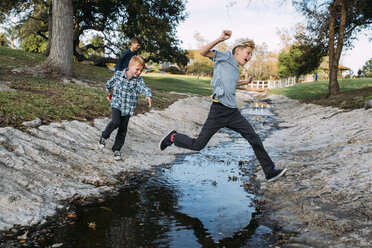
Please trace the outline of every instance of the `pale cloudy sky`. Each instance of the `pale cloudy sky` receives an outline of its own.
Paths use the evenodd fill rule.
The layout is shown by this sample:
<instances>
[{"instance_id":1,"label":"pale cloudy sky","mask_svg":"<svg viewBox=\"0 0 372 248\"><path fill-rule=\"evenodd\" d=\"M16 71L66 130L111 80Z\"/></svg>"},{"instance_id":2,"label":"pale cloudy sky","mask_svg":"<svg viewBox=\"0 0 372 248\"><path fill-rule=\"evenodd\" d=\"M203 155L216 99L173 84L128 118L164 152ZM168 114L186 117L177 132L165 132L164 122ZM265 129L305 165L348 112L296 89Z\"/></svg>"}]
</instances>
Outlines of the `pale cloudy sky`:
<instances>
[{"instance_id":1,"label":"pale cloudy sky","mask_svg":"<svg viewBox=\"0 0 372 248\"><path fill-rule=\"evenodd\" d=\"M194 36L195 32L199 32L204 39L211 41L218 37L223 29L231 29L233 34L230 40L231 43L240 38L248 38L252 39L258 44L267 43L269 51L279 51L281 46L277 30L285 28L289 30L297 23L305 24L305 20L303 16L294 9L289 1L283 6L278 6L277 2L284 2L280 0L188 0L186 7L186 12L190 14L185 21L178 26L177 31L178 38L183 42L182 47L185 49L197 49L197 42ZM372 44L365 35L359 35L359 41L354 41L354 49L347 51L344 50L340 63L352 69L356 73L372 56ZM0 25L0 32L5 32L3 31Z\"/></svg>"},{"instance_id":2,"label":"pale cloudy sky","mask_svg":"<svg viewBox=\"0 0 372 248\"><path fill-rule=\"evenodd\" d=\"M183 42L182 47L186 49L193 49L197 48L197 42L194 36L195 32L199 32L203 38L211 41L218 37L223 29L230 29L232 32L231 43L240 38L248 38L252 39L258 44L267 43L269 51L279 51L281 46L277 30L285 28L289 30L294 27L296 23L306 24L304 17L294 9L290 3L283 6L277 6L278 0L188 0L186 6L186 10L189 14L188 18L178 26L178 38ZM364 35L360 35L359 40L354 42L355 48L350 51L345 51L341 60L341 64L350 68L355 72L364 65L366 61L372 57L372 44Z\"/></svg>"}]
</instances>

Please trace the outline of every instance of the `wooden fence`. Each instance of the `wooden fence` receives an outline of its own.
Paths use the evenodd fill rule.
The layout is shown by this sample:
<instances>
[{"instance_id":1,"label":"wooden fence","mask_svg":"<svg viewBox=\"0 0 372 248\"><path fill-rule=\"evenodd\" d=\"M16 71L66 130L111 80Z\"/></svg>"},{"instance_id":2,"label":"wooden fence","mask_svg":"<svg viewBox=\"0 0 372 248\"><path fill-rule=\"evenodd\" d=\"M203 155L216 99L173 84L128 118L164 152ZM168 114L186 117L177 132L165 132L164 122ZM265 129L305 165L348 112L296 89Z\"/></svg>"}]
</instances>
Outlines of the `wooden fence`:
<instances>
[{"instance_id":1,"label":"wooden fence","mask_svg":"<svg viewBox=\"0 0 372 248\"><path fill-rule=\"evenodd\" d=\"M256 80L251 83L250 84L241 86L242 89L259 91L263 91L269 89L285 87L291 86L295 84L296 82L295 78L286 78L288 79L280 80L268 80L262 81Z\"/></svg>"}]
</instances>

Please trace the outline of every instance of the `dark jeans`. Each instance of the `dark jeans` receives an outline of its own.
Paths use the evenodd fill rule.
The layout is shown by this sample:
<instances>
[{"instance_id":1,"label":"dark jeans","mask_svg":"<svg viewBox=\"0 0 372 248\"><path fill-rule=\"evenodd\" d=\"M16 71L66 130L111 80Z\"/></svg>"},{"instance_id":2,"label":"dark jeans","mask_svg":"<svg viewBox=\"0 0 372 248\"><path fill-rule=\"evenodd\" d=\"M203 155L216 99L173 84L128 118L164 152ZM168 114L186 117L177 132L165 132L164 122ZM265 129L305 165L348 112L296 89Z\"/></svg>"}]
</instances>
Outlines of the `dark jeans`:
<instances>
[{"instance_id":1,"label":"dark jeans","mask_svg":"<svg viewBox=\"0 0 372 248\"><path fill-rule=\"evenodd\" d=\"M256 156L260 163L266 175L273 167L273 162L267 153L259 137L245 117L241 115L240 111L236 108L229 108L219 103L212 103L208 117L197 139L193 139L186 135L178 132L174 139L174 144L179 147L199 151L204 148L214 134L220 129L226 127L235 131L242 135L249 143L252 147Z\"/></svg>"},{"instance_id":2,"label":"dark jeans","mask_svg":"<svg viewBox=\"0 0 372 248\"><path fill-rule=\"evenodd\" d=\"M125 116L121 116L121 111L115 108L112 108L112 119L105 129L102 133L102 137L105 139L108 139L113 131L118 127L118 131L115 140L115 142L112 148L112 151L120 151L124 143L127 131L128 124L130 116L129 115Z\"/></svg>"}]
</instances>

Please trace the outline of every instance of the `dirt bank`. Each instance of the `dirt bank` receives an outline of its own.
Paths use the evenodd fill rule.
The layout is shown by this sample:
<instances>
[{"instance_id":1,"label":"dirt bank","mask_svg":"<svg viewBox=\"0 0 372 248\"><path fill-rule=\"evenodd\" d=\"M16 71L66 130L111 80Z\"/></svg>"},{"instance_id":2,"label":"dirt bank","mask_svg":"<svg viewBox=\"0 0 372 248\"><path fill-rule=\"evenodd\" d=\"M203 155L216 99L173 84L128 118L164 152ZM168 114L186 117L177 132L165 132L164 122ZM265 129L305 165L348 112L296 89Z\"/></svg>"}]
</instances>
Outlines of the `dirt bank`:
<instances>
[{"instance_id":1,"label":"dirt bank","mask_svg":"<svg viewBox=\"0 0 372 248\"><path fill-rule=\"evenodd\" d=\"M273 221L287 231L299 233L292 237L283 239L282 247L341 247L372 247L372 168L372 110L359 109L347 112L336 108L326 107L310 104L301 104L297 101L280 96L271 96L270 98L282 130L276 131L266 139L264 143L269 152L276 154L274 158L277 164L288 169L285 179L271 184L266 183L262 174L258 173L268 220Z\"/></svg>"},{"instance_id":2,"label":"dirt bank","mask_svg":"<svg viewBox=\"0 0 372 248\"><path fill-rule=\"evenodd\" d=\"M186 150L174 148L161 152L158 147L158 143L161 137L171 130L176 129L192 135L197 135L209 111L210 102L208 98L193 97L180 100L163 111L152 111L132 117L130 121L128 133L125 144L122 150L123 161L115 161L111 149L116 133L113 133L106 148L102 150L98 148L97 142L102 131L110 120L106 118L96 120L92 123L75 121L69 122L54 123L36 128L30 128L26 133L10 127L0 128L0 230L11 228L14 224L27 225L42 223L46 217L54 214L57 209L63 207L60 200L83 196L98 196L102 193L114 189L118 180L115 176L124 171L130 171L147 170L156 165L172 162L177 154L187 152ZM229 138L226 134L218 133L211 141L210 145L215 145L219 142Z\"/></svg>"}]
</instances>

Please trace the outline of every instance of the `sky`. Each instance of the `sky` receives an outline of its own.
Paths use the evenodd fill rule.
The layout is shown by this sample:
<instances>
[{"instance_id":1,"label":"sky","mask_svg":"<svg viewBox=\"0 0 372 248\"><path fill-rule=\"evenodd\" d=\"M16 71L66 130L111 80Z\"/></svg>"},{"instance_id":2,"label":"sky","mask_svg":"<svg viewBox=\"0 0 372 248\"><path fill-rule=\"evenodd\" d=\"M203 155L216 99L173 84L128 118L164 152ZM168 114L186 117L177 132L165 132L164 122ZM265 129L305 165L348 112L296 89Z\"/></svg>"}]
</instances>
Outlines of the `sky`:
<instances>
[{"instance_id":1,"label":"sky","mask_svg":"<svg viewBox=\"0 0 372 248\"><path fill-rule=\"evenodd\" d=\"M253 39L257 45L265 42L268 46L269 51L279 52L281 48L280 40L277 31L285 29L290 30L298 23L306 24L306 21L302 14L296 11L291 4L291 1L285 1L285 5L279 6L277 2L284 2L281 0L187 0L186 9L188 16L184 22L181 22L177 28L177 36L182 42L182 48L187 49L197 49L197 41L194 36L197 31L206 40L211 41L219 37L223 29L228 29L232 31L232 36L228 43L233 44L238 38L246 38ZM372 44L365 35L361 34L353 43L354 49L344 50L340 62L341 65L351 68L355 75L360 67L360 70L366 62L372 57ZM4 31L0 26L0 33Z\"/></svg>"},{"instance_id":2,"label":"sky","mask_svg":"<svg viewBox=\"0 0 372 248\"><path fill-rule=\"evenodd\" d=\"M182 48L187 49L197 49L197 42L194 35L197 31L206 40L211 41L219 37L223 29L228 29L232 31L232 38L226 42L233 44L238 38L246 38L253 39L257 45L266 42L269 50L279 52L282 46L277 31L284 29L290 30L294 27L296 23L307 24L303 15L295 10L288 0L286 5L278 6L278 0L188 0L186 7L188 18L177 27L177 36L182 42ZM355 47L352 50L344 51L340 63L345 66L351 68L356 73L372 56L372 44L365 35L358 35L359 40L353 43Z\"/></svg>"}]
</instances>

